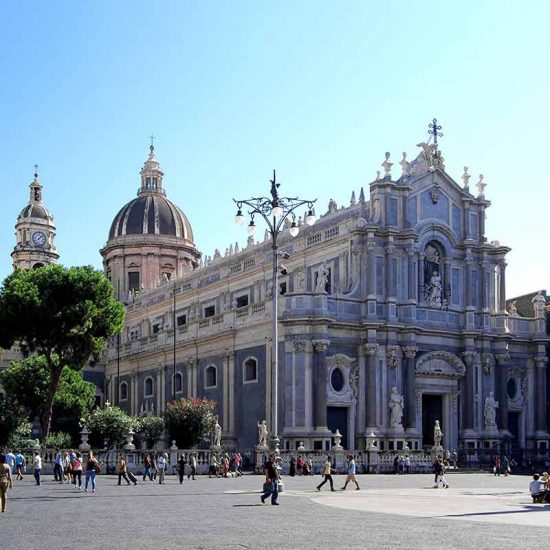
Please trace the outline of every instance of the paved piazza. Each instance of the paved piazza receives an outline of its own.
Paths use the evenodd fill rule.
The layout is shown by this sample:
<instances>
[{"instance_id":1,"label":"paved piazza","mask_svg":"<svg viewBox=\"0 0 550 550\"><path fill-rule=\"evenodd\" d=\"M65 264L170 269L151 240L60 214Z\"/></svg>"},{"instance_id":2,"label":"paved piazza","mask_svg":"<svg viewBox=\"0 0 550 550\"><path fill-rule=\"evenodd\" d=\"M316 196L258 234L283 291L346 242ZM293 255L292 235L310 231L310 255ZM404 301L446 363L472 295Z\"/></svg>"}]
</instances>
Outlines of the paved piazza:
<instances>
[{"instance_id":1,"label":"paved piazza","mask_svg":"<svg viewBox=\"0 0 550 550\"><path fill-rule=\"evenodd\" d=\"M235 479L212 479L202 476L181 486L173 476L168 476L166 485L148 482L118 487L114 477L100 476L96 493L81 493L68 486L55 483L49 475L41 487L34 486L31 475L18 482L9 496L8 511L0 516L0 548L12 543L20 547L67 548L83 544L88 548L273 548L282 546L286 549L301 548L431 548L435 547L488 549L545 548L550 547L550 505L533 505L527 491L530 478L526 476L496 477L489 474L457 474L447 475L451 489L432 489L432 475L386 476L358 476L362 491L356 491L349 485L347 492L330 493L325 485L321 494L314 489L321 477L285 478L285 492L280 497L280 506L261 505L258 490L262 480L259 476L248 475ZM343 476L334 476L337 489L343 484Z\"/></svg>"}]
</instances>

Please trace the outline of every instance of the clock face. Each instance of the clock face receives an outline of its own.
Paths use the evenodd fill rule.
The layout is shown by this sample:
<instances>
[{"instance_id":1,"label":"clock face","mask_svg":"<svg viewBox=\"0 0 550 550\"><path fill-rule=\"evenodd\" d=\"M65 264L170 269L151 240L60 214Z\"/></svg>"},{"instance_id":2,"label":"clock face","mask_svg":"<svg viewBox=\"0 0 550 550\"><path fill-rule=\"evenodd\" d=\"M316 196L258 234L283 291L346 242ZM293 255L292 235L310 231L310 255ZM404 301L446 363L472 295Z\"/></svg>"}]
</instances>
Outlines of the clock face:
<instances>
[{"instance_id":1,"label":"clock face","mask_svg":"<svg viewBox=\"0 0 550 550\"><path fill-rule=\"evenodd\" d=\"M37 246L43 247L46 243L46 236L43 232L39 231L33 233L32 238L33 243Z\"/></svg>"}]
</instances>

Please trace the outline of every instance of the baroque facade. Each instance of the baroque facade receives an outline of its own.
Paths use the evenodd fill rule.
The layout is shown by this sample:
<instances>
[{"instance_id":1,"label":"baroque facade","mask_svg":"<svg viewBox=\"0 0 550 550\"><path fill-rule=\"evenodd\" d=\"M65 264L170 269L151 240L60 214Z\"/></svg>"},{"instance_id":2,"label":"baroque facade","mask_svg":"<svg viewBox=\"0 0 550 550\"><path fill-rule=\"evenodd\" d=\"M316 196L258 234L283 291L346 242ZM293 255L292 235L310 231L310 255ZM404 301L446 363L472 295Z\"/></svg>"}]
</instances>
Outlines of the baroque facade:
<instances>
[{"instance_id":1,"label":"baroque facade","mask_svg":"<svg viewBox=\"0 0 550 550\"><path fill-rule=\"evenodd\" d=\"M506 312L506 256L510 249L496 241L488 243L485 236L486 186L481 175L472 193L466 168L459 184L447 173L438 147L423 143L421 153L410 163L403 154L400 177L393 179L389 153L366 197L362 189L344 208L331 201L327 210L311 228L299 220L300 234L294 238L285 230L280 238L281 249L290 254L277 294L272 287L271 241L256 242L250 237L243 251L236 246L199 261L188 219L169 202L170 223L159 222L158 189L146 187L149 157L141 173L144 208L124 207L115 218L108 241L102 251L106 272L128 301L126 325L120 339L111 343L105 355L107 398L133 414L162 411L170 400L184 396L205 397L216 400L224 444L244 450L255 448L257 421L265 418L271 427L274 407L271 350L271 302L276 294L280 308L278 424L283 449L296 449L301 441L310 449L330 449L333 432L339 429L345 449L365 449L366 438L372 431L381 451L433 445L433 425L439 419L445 448L491 448L504 441L518 448L547 448L549 437L547 419L547 371L545 322L543 317L519 318ZM162 246L149 248L155 238Z\"/></svg>"}]
</instances>

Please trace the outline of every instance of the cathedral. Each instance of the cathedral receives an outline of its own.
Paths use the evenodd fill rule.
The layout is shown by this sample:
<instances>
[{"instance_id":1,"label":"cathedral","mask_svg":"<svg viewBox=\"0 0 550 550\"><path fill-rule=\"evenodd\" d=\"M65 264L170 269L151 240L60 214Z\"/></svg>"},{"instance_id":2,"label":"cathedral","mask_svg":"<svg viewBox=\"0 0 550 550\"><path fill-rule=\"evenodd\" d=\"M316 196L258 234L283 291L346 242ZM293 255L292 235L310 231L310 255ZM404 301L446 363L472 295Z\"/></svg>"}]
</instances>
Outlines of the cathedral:
<instances>
[{"instance_id":1,"label":"cathedral","mask_svg":"<svg viewBox=\"0 0 550 550\"><path fill-rule=\"evenodd\" d=\"M279 234L279 248L286 258L275 289L272 267L272 242L268 234L259 242L251 234L243 250L236 244L205 258L197 249L191 224L185 213L168 198L163 173L153 145L140 173L139 193L116 213L101 252L105 272L127 310L124 332L110 342L104 354L104 399L132 413L161 413L172 399L202 396L216 401L223 446L251 452L257 443L257 424L265 419L269 430L276 422L282 449L330 449L338 429L344 449L365 450L369 436L381 451L406 449L419 450L434 444L434 423L439 420L446 449L484 450L504 444L516 449L547 449L550 438L547 419L547 342L544 305L535 302L527 317L506 309L506 257L510 248L485 238L486 185L482 176L472 187L467 167L457 181L447 171L436 141L420 144L419 154L410 162L404 152L397 171L387 152L378 174L367 190L352 191L349 205L339 207L333 199L312 226L305 223L306 214ZM14 268L26 268L57 261L53 220L42 203L42 188L35 177L29 203L17 219ZM278 369L274 369L272 300L279 301Z\"/></svg>"}]
</instances>

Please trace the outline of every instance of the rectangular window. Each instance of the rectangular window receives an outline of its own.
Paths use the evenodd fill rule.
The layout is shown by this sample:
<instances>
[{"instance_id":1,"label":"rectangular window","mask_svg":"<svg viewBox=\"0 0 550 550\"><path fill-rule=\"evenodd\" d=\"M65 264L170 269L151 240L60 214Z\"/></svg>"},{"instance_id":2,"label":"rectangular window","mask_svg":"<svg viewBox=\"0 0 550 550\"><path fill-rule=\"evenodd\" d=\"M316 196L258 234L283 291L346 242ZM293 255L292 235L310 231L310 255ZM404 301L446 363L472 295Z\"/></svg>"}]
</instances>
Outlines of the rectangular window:
<instances>
[{"instance_id":1,"label":"rectangular window","mask_svg":"<svg viewBox=\"0 0 550 550\"><path fill-rule=\"evenodd\" d=\"M170 280L171 278L171 273L169 272L163 272L162 275L162 277L167 279Z\"/></svg>"},{"instance_id":2,"label":"rectangular window","mask_svg":"<svg viewBox=\"0 0 550 550\"><path fill-rule=\"evenodd\" d=\"M128 286L129 290L138 291L140 290L140 273L138 272L128 272Z\"/></svg>"},{"instance_id":3,"label":"rectangular window","mask_svg":"<svg viewBox=\"0 0 550 550\"><path fill-rule=\"evenodd\" d=\"M160 324L157 323L152 325L152 332L153 334L157 334L160 330Z\"/></svg>"},{"instance_id":4,"label":"rectangular window","mask_svg":"<svg viewBox=\"0 0 550 550\"><path fill-rule=\"evenodd\" d=\"M280 290L280 295L285 295L287 292L287 283L285 282L281 282L279 286Z\"/></svg>"},{"instance_id":5,"label":"rectangular window","mask_svg":"<svg viewBox=\"0 0 550 550\"><path fill-rule=\"evenodd\" d=\"M246 306L249 304L248 295L241 295L236 298L236 306L237 308L241 308Z\"/></svg>"},{"instance_id":6,"label":"rectangular window","mask_svg":"<svg viewBox=\"0 0 550 550\"><path fill-rule=\"evenodd\" d=\"M187 319L185 314L181 315L180 314L177 318L177 327L182 326L187 324Z\"/></svg>"},{"instance_id":7,"label":"rectangular window","mask_svg":"<svg viewBox=\"0 0 550 550\"><path fill-rule=\"evenodd\" d=\"M210 305L212 306L205 307L204 310L204 318L206 318L211 317L215 315L215 305Z\"/></svg>"}]
</instances>

